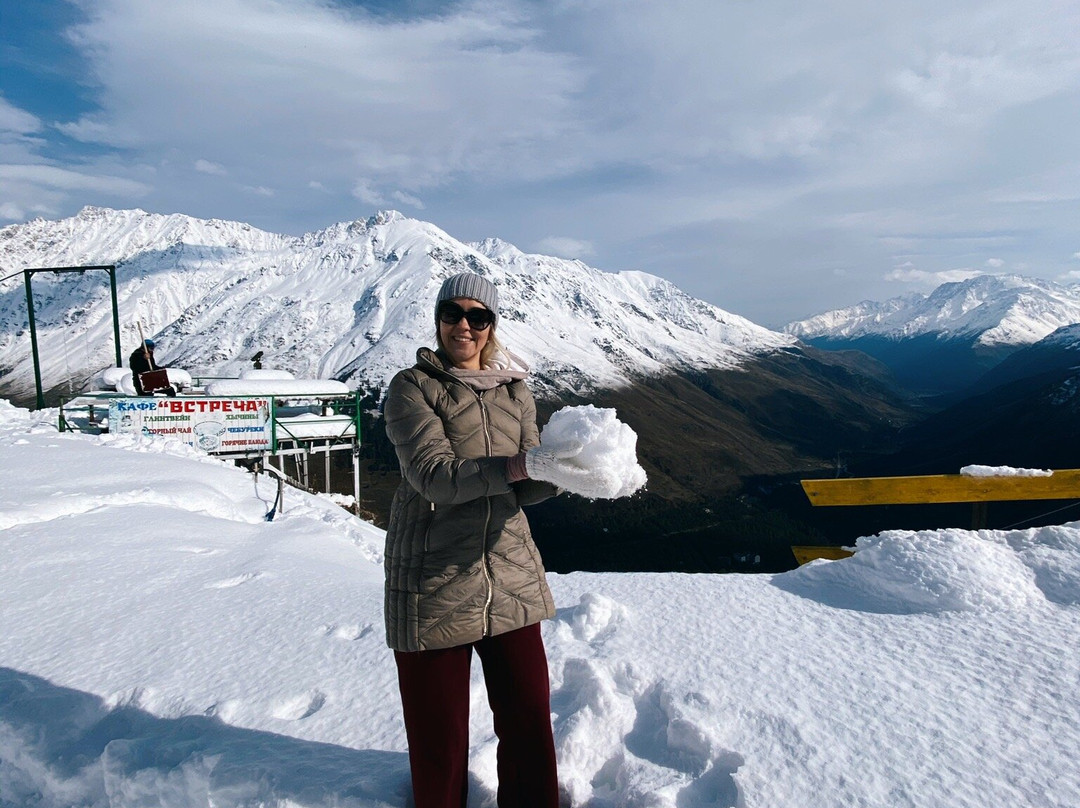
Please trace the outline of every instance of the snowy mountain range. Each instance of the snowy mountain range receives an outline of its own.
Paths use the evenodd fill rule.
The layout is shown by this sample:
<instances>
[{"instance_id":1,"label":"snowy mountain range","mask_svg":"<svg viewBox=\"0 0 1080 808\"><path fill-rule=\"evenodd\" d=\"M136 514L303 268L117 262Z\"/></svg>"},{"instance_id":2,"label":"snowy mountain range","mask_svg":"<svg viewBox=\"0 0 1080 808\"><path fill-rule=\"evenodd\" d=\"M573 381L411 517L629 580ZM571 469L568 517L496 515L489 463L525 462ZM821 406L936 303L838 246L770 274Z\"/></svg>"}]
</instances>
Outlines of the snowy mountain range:
<instances>
[{"instance_id":1,"label":"snowy mountain range","mask_svg":"<svg viewBox=\"0 0 1080 808\"><path fill-rule=\"evenodd\" d=\"M902 296L881 302L865 301L854 306L828 312L784 326L784 332L806 339L880 337L898 340L930 335L942 338L967 338L991 349L1000 346L1021 346L1033 344L1062 326L1080 322L1080 285L1062 285L1050 281L1013 275L983 275L960 282L944 283L928 295L915 294Z\"/></svg>"},{"instance_id":2,"label":"snowy mountain range","mask_svg":"<svg viewBox=\"0 0 1080 808\"><path fill-rule=\"evenodd\" d=\"M887 365L901 384L912 390L929 394L957 394L979 381L981 377L1015 352L1037 343L1062 328L1080 322L1080 285L1064 285L1045 280L1011 275L983 275L961 282L945 283L927 295L907 295L880 302L865 302L787 325L783 331L826 350L856 349L864 352Z\"/></svg>"},{"instance_id":3,"label":"snowy mountain range","mask_svg":"<svg viewBox=\"0 0 1080 808\"><path fill-rule=\"evenodd\" d=\"M138 345L138 327L158 342L158 360L188 369L193 375L232 376L248 366L252 354L263 350L265 366L286 369L300 377L337 378L364 390L382 390L396 371L413 363L416 348L434 340L433 301L443 278L466 269L486 276L501 290L500 339L532 366L535 389L555 394L626 385L636 376L680 368L735 367L747 357L794 345L794 337L773 332L687 295L663 279L639 272L607 273L574 261L527 254L495 238L467 245L434 226L391 211L296 237L263 232L243 223L87 207L74 217L59 221L37 220L0 229L0 277L29 268L116 264L123 357ZM115 360L108 288L104 272L81 275L34 275L35 314L45 389L79 389ZM25 399L34 387L23 278L18 274L0 284L0 394Z\"/></svg>"},{"instance_id":4,"label":"snowy mountain range","mask_svg":"<svg viewBox=\"0 0 1080 808\"><path fill-rule=\"evenodd\" d=\"M837 452L879 452L912 416L901 395L865 357L835 357L689 296L664 279L638 272L609 273L572 261L525 253L497 238L466 245L438 228L391 211L300 236L267 233L241 223L89 207L63 221L37 220L0 229L0 277L13 276L0 283L0 396L29 405L35 397L26 296L21 269L116 264L123 363L139 341L139 326L158 343L157 359L198 376L237 376L261 350L264 366L285 369L302 378L336 378L377 399L395 372L414 363L416 347L434 342L433 302L443 278L466 269L483 275L500 289L499 339L531 366L541 424L563 403L613 408L638 436L637 452L649 478L648 490L614 514L565 498L536 515L537 530L551 537L545 555L554 568L584 568L593 561L569 554L617 535L622 545L616 556L637 569L723 569L737 549L764 558L758 538L746 539L742 530L718 539L717 503L735 496L745 479L831 467ZM33 276L34 306L46 401L81 390L116 360L106 273L41 273ZM385 516L394 488L395 460L376 415L364 427L364 456L375 472L366 503L376 515ZM680 537L659 549L653 524Z\"/></svg>"},{"instance_id":5,"label":"snowy mountain range","mask_svg":"<svg viewBox=\"0 0 1080 808\"><path fill-rule=\"evenodd\" d=\"M971 390L972 394L986 392L999 386L1046 374L1074 373L1080 365L1080 324L1072 324L1060 328L1032 345L1021 348L986 373Z\"/></svg>"},{"instance_id":6,"label":"snowy mountain range","mask_svg":"<svg viewBox=\"0 0 1080 808\"><path fill-rule=\"evenodd\" d=\"M138 342L139 326L158 341L158 359L199 376L236 376L260 350L265 364L308 378L337 378L377 398L395 372L413 363L416 347L433 343L433 300L444 277L463 270L481 273L501 289L500 339L530 364L542 422L564 402L610 407L638 434L638 455L649 476L648 490L616 513L565 497L532 516L553 569L594 569L616 557L629 569L718 570L739 552L766 559L766 540L787 552L791 530L769 527L768 513L738 497L740 492L786 491L770 481L834 472L841 461L852 469L877 457L884 465L928 411L895 385L886 368L909 390L952 393L982 377L990 367L1060 328L1047 342L1078 337L1069 324L1080 322L1079 288L1012 276L987 276L944 286L932 294L862 305L771 331L695 298L655 276L637 272L607 273L578 262L527 254L496 238L466 245L434 226L391 211L300 236L267 233L242 223L89 207L65 221L37 220L0 229L0 397L29 404L35 393L22 269L116 264L123 361ZM47 399L81 390L116 360L107 279L104 273L43 274L33 276L34 308ZM952 452L965 463L1040 465L1071 428L1072 409L1060 404L1076 384L1065 373L1037 407L1019 397L961 415L971 437ZM385 514L394 487L393 453L378 428L365 428L365 456L385 485L372 485L369 504L375 514ZM1072 367L1075 350L1054 351L1053 368ZM991 451L1007 432L1026 449ZM980 432L973 432L981 412L1002 414ZM1019 431L1016 412L1039 412ZM802 520L802 498L789 509ZM818 349L859 348L865 354ZM927 456L922 443L912 456Z\"/></svg>"}]
</instances>

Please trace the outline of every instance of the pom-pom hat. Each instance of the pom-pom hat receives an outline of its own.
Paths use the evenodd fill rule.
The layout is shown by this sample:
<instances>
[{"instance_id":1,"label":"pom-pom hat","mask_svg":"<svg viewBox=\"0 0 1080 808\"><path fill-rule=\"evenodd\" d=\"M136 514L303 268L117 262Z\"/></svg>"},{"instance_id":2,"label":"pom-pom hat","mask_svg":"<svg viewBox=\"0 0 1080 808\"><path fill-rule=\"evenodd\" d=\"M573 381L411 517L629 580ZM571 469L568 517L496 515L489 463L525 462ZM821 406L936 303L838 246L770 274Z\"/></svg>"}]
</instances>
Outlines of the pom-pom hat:
<instances>
[{"instance_id":1,"label":"pom-pom hat","mask_svg":"<svg viewBox=\"0 0 1080 808\"><path fill-rule=\"evenodd\" d=\"M498 290L491 282L479 275L467 272L454 275L446 279L443 283L438 294L435 306L435 318L438 323L438 307L444 301L459 298L467 298L480 302L496 316L492 324L497 323L498 315Z\"/></svg>"}]
</instances>

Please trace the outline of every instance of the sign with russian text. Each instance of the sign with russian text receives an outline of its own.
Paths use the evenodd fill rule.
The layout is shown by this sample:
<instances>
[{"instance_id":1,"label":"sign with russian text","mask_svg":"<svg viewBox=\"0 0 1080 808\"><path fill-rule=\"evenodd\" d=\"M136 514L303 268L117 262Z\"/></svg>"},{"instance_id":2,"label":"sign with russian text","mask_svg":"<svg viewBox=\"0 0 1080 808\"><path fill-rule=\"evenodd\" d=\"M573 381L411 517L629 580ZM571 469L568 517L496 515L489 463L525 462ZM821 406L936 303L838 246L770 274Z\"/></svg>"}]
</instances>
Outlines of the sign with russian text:
<instances>
[{"instance_id":1,"label":"sign with russian text","mask_svg":"<svg viewBox=\"0 0 1080 808\"><path fill-rule=\"evenodd\" d=\"M235 398L221 397L142 397L110 400L109 425L110 433L156 435L175 438L208 452L238 452L272 450L273 399L266 397Z\"/></svg>"}]
</instances>

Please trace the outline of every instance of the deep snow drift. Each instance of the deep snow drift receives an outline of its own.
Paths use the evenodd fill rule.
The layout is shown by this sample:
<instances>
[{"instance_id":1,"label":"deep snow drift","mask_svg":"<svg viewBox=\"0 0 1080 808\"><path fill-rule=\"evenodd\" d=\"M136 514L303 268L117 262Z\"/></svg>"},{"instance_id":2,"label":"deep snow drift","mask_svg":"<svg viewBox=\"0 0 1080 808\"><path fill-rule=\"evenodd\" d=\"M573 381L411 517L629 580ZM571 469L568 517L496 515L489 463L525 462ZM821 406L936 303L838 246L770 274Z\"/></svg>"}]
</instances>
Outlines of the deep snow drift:
<instances>
[{"instance_id":1,"label":"deep snow drift","mask_svg":"<svg viewBox=\"0 0 1080 808\"><path fill-rule=\"evenodd\" d=\"M406 806L408 769L391 656L383 644L381 534L324 499L289 490L281 513L267 523L274 485L178 445L116 436L95 438L56 433L53 413L31 414L0 401L0 459L7 474L0 496L0 800L5 806ZM544 626L553 683L553 714L562 782L573 805L798 808L821 806L1080 806L1080 523L1022 531L894 531L860 541L856 556L779 575L578 574L550 576L559 614ZM471 807L493 805L495 748L478 665L475 674Z\"/></svg>"}]
</instances>

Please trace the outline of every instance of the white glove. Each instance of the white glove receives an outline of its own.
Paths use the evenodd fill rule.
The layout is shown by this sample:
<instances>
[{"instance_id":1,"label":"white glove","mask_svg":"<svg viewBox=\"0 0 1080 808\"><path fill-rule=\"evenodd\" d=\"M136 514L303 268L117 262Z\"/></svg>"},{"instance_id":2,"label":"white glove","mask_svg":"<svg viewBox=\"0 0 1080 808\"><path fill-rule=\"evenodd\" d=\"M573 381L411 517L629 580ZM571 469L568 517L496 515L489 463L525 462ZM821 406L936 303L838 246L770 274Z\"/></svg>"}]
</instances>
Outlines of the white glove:
<instances>
[{"instance_id":1,"label":"white glove","mask_svg":"<svg viewBox=\"0 0 1080 808\"><path fill-rule=\"evenodd\" d=\"M591 498L603 497L608 498L614 495L610 491L614 482L601 470L586 468L572 461L581 453L583 447L580 443L574 442L557 448L536 447L526 452L526 467L529 478L548 482L562 489Z\"/></svg>"},{"instance_id":2,"label":"white glove","mask_svg":"<svg viewBox=\"0 0 1080 808\"><path fill-rule=\"evenodd\" d=\"M567 487L551 477L569 478L586 470L568 461L581 453L583 446L580 442L572 442L564 445L550 446L538 446L526 451L526 468L530 479L545 481L563 487Z\"/></svg>"}]
</instances>

